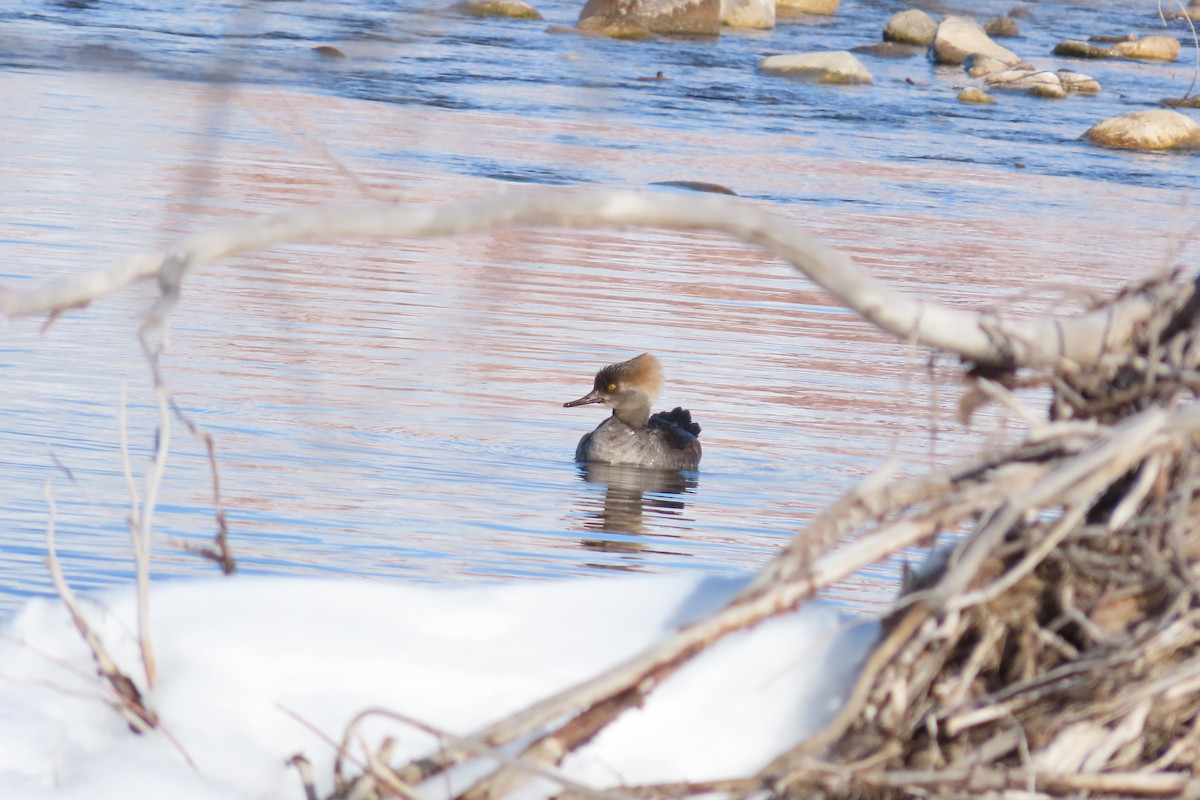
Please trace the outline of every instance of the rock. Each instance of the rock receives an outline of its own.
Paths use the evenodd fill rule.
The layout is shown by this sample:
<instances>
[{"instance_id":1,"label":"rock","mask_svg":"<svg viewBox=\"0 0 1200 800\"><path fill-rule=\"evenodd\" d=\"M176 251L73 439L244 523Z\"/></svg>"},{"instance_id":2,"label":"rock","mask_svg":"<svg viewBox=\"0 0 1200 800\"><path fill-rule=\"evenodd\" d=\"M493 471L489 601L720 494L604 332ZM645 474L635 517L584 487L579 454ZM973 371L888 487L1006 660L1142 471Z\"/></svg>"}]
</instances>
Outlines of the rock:
<instances>
[{"instance_id":1,"label":"rock","mask_svg":"<svg viewBox=\"0 0 1200 800\"><path fill-rule=\"evenodd\" d=\"M1057 73L1044 71L1024 69L1012 69L990 75L984 81L990 89L1021 91L1040 97L1055 99L1065 98L1067 93Z\"/></svg>"},{"instance_id":2,"label":"rock","mask_svg":"<svg viewBox=\"0 0 1200 800\"><path fill-rule=\"evenodd\" d=\"M957 96L958 101L969 104L992 104L997 103L995 99L985 92L977 87L965 87Z\"/></svg>"},{"instance_id":3,"label":"rock","mask_svg":"<svg viewBox=\"0 0 1200 800\"><path fill-rule=\"evenodd\" d=\"M848 85L861 84L872 84L873 80L869 72L855 56L845 51L832 51L800 54L781 55L764 58L759 65L759 70L764 74L801 78L823 83Z\"/></svg>"},{"instance_id":4,"label":"rock","mask_svg":"<svg viewBox=\"0 0 1200 800\"><path fill-rule=\"evenodd\" d=\"M723 185L709 182L688 180L669 180L653 182L649 185L656 186L660 186L704 193L711 193L737 196L737 192Z\"/></svg>"},{"instance_id":5,"label":"rock","mask_svg":"<svg viewBox=\"0 0 1200 800\"><path fill-rule=\"evenodd\" d=\"M927 46L931 44L936 33L938 25L936 21L926 13L918 9L910 9L893 15L886 22L882 36L885 41L905 43L923 46Z\"/></svg>"},{"instance_id":6,"label":"rock","mask_svg":"<svg viewBox=\"0 0 1200 800\"><path fill-rule=\"evenodd\" d=\"M917 46L895 42L881 42L867 45L859 45L851 48L850 52L857 54L864 54L880 58L897 59L910 58L922 51Z\"/></svg>"},{"instance_id":7,"label":"rock","mask_svg":"<svg viewBox=\"0 0 1200 800\"><path fill-rule=\"evenodd\" d=\"M1117 51L1078 40L1065 40L1057 44L1053 50L1054 55L1073 58L1088 59L1118 58L1122 56Z\"/></svg>"},{"instance_id":8,"label":"rock","mask_svg":"<svg viewBox=\"0 0 1200 800\"><path fill-rule=\"evenodd\" d=\"M1200 108L1200 95L1183 98L1167 98L1162 101L1163 104L1175 108L1181 107L1186 108Z\"/></svg>"},{"instance_id":9,"label":"rock","mask_svg":"<svg viewBox=\"0 0 1200 800\"><path fill-rule=\"evenodd\" d=\"M1029 15L1029 6L1019 5L1014 7L1008 12L1007 16L1014 19L1021 18L1027 18Z\"/></svg>"},{"instance_id":10,"label":"rock","mask_svg":"<svg viewBox=\"0 0 1200 800\"><path fill-rule=\"evenodd\" d=\"M990 57L973 54L966 59L963 63L970 77L980 77L999 72L1009 69L1012 65L1006 63Z\"/></svg>"},{"instance_id":11,"label":"rock","mask_svg":"<svg viewBox=\"0 0 1200 800\"><path fill-rule=\"evenodd\" d=\"M1065 99L1068 95L1067 90L1061 84L1057 84L1049 83L1036 84L1028 88L1028 93L1034 96L1049 99Z\"/></svg>"},{"instance_id":12,"label":"rock","mask_svg":"<svg viewBox=\"0 0 1200 800\"><path fill-rule=\"evenodd\" d=\"M647 40L655 37L645 26L633 19L595 16L580 20L575 29L566 29L594 36L603 36L614 39L633 40Z\"/></svg>"},{"instance_id":13,"label":"rock","mask_svg":"<svg viewBox=\"0 0 1200 800\"><path fill-rule=\"evenodd\" d=\"M1129 113L1105 120L1092 126L1083 136L1094 144L1123 149L1150 150L1169 150L1173 149L1190 150L1200 149L1200 125L1180 112L1162 109Z\"/></svg>"},{"instance_id":14,"label":"rock","mask_svg":"<svg viewBox=\"0 0 1200 800\"><path fill-rule=\"evenodd\" d=\"M720 16L722 24L729 27L747 29L767 29L774 28L776 16L776 5L775 0L721 0L721 9Z\"/></svg>"},{"instance_id":15,"label":"rock","mask_svg":"<svg viewBox=\"0 0 1200 800\"><path fill-rule=\"evenodd\" d=\"M618 38L640 38L634 28L622 27L617 23L632 23L650 33L673 35L719 35L721 24L721 0L588 0L580 14L578 29ZM584 26L585 21L598 17L607 22L590 23L589 27ZM630 34L618 35L608 30L619 32L627 30Z\"/></svg>"},{"instance_id":16,"label":"rock","mask_svg":"<svg viewBox=\"0 0 1200 800\"><path fill-rule=\"evenodd\" d=\"M1014 38L1020 36L1019 28L1014 20L1009 17L999 17L991 20L985 24L984 29L988 36L996 38Z\"/></svg>"},{"instance_id":17,"label":"rock","mask_svg":"<svg viewBox=\"0 0 1200 800\"><path fill-rule=\"evenodd\" d=\"M1180 41L1173 36L1157 35L1143 37L1134 41L1122 42L1115 44L1112 49L1116 51L1121 55L1131 59L1146 60L1175 61L1180 53Z\"/></svg>"},{"instance_id":18,"label":"rock","mask_svg":"<svg viewBox=\"0 0 1200 800\"><path fill-rule=\"evenodd\" d=\"M1020 63L1021 59L1011 51L992 41L981 26L971 18L951 15L944 18L939 25L932 46L935 57L938 63L961 64L969 56L973 54L985 55L1010 64Z\"/></svg>"},{"instance_id":19,"label":"rock","mask_svg":"<svg viewBox=\"0 0 1200 800\"><path fill-rule=\"evenodd\" d=\"M805 14L824 15L834 15L840 4L840 0L776 0L777 13L791 15Z\"/></svg>"},{"instance_id":20,"label":"rock","mask_svg":"<svg viewBox=\"0 0 1200 800\"><path fill-rule=\"evenodd\" d=\"M328 45L320 45L312 48L313 52L325 58L338 59L343 59L347 57L343 51L336 47Z\"/></svg>"},{"instance_id":21,"label":"rock","mask_svg":"<svg viewBox=\"0 0 1200 800\"><path fill-rule=\"evenodd\" d=\"M1200 21L1200 4L1192 3L1186 9L1172 11L1165 16L1170 20L1187 18L1193 21Z\"/></svg>"},{"instance_id":22,"label":"rock","mask_svg":"<svg viewBox=\"0 0 1200 800\"><path fill-rule=\"evenodd\" d=\"M1068 69L1059 69L1057 74L1064 89L1069 93L1088 95L1093 95L1101 92L1101 87L1098 81L1090 76L1075 72Z\"/></svg>"},{"instance_id":23,"label":"rock","mask_svg":"<svg viewBox=\"0 0 1200 800\"><path fill-rule=\"evenodd\" d=\"M1156 35L1138 38L1124 37L1093 37L1094 42L1113 43L1111 48L1102 47L1092 43L1073 40L1060 42L1054 49L1054 54L1059 56L1091 59L1114 58L1127 58L1141 60L1175 61L1180 51L1180 41L1172 36Z\"/></svg>"},{"instance_id":24,"label":"rock","mask_svg":"<svg viewBox=\"0 0 1200 800\"><path fill-rule=\"evenodd\" d=\"M480 18L489 18L494 17L535 20L543 20L542 15L534 8L521 0L462 0L452 6L450 10L463 14Z\"/></svg>"},{"instance_id":25,"label":"rock","mask_svg":"<svg viewBox=\"0 0 1200 800\"><path fill-rule=\"evenodd\" d=\"M1094 35L1089 37L1088 41L1092 43L1109 44L1120 42L1131 42L1137 40L1138 37L1132 33L1122 35Z\"/></svg>"}]
</instances>

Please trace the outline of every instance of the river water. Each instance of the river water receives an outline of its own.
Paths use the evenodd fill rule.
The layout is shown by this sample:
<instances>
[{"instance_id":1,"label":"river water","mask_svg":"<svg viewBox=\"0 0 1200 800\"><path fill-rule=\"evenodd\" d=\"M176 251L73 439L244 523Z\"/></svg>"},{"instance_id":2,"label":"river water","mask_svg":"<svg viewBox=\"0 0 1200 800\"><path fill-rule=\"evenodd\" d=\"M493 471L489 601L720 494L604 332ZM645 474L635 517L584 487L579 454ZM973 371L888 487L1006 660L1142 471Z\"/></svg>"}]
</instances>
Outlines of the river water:
<instances>
[{"instance_id":1,"label":"river water","mask_svg":"<svg viewBox=\"0 0 1200 800\"><path fill-rule=\"evenodd\" d=\"M1078 140L1091 123L1186 92L1196 51L1187 38L1178 64L1072 63L1049 57L1054 42L1093 34L1162 33L1153 2L1034 2L1011 49L1045 67L1073 66L1101 80L1101 96L1054 101L1006 94L988 108L956 103L960 70L863 56L876 85L841 89L757 75L761 56L872 43L897 3L845 0L837 15L712 40L620 42L546 33L547 24L572 24L581 3L543 0L544 22L480 21L384 2L112 3L75 0L55 3L0 2L0 280L19 283L86 271L221 223L307 204L392 199L435 204L521 185L638 187L680 179L720 183L847 251L879 277L961 308L1012 307L1020 314L1077 303L1175 263L1191 264L1200 156L1103 151ZM226 262L191 280L173 320L165 369L180 406L217 439L233 549L243 573L350 574L386 580L456 581L554 577L616 570L751 573L853 483L890 464L916 471L995 444L995 420L965 431L953 421L953 366L878 334L772 257L719 237L691 233L519 229L447 239L291 246ZM53 477L59 549L71 583L87 590L129 581L128 506L116 421L125 384L132 467L141 475L154 442L154 403L135 331L155 289L140 284L40 328L42 320L11 321L0 340L0 615L31 595L46 594L44 478ZM561 408L587 390L598 366L653 350L668 371L663 405L687 405L704 428L705 460L698 475L651 485L573 465L575 440L603 418L598 407ZM204 447L176 423L157 524L156 576L209 576L214 568L176 546L212 536L211 487ZM881 603L894 589L895 564L848 580L833 596L857 608ZM970 3L978 17L1007 12L1012 3ZM319 56L318 45L337 46L346 58Z\"/></svg>"}]
</instances>

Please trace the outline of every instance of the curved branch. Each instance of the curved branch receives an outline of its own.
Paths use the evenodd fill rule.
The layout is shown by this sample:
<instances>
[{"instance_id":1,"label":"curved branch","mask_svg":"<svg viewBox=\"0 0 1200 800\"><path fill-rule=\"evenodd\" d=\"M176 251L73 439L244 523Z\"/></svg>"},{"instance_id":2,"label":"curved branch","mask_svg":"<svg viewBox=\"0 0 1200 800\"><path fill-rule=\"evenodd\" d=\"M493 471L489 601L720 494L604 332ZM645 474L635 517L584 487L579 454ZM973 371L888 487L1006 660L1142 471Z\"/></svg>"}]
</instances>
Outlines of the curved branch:
<instances>
[{"instance_id":1,"label":"curved branch","mask_svg":"<svg viewBox=\"0 0 1200 800\"><path fill-rule=\"evenodd\" d=\"M170 253L141 253L107 270L81 274L27 289L0 285L0 311L9 317L65 311L112 292L133 281L157 276L167 296L176 293L185 276L227 257L288 243L354 238L374 240L455 235L517 225L546 225L570 228L646 227L719 232L760 246L787 261L871 323L899 338L959 355L981 365L1003 368L1057 366L1064 361L1087 365L1127 343L1155 307L1150 298L1136 292L1103 310L1071 317L1046 316L1023 320L954 309L903 293L868 275L847 255L828 246L779 217L741 199L715 195L676 195L643 191L542 189L498 192L480 198L431 206L391 204L311 207L236 224L186 238Z\"/></svg>"}]
</instances>

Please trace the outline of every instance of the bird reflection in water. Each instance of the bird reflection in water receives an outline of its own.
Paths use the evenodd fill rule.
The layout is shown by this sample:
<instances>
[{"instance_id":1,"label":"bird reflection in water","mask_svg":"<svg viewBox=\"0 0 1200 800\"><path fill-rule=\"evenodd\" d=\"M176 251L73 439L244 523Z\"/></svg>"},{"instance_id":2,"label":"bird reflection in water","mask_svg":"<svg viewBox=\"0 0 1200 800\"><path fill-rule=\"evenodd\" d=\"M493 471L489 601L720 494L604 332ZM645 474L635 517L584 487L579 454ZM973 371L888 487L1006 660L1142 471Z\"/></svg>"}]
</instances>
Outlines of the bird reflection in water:
<instances>
[{"instance_id":1,"label":"bird reflection in water","mask_svg":"<svg viewBox=\"0 0 1200 800\"><path fill-rule=\"evenodd\" d=\"M678 538L678 534L655 531L655 518L682 518L686 507L684 497L698 486L698 476L693 472L649 469L625 465L590 463L579 465L582 481L605 486L601 503L594 492L585 493L580 499L580 506L585 518L583 525L586 530L598 533L640 536L647 535ZM580 542L587 549L609 552L662 552L646 541L622 539L585 539Z\"/></svg>"}]
</instances>

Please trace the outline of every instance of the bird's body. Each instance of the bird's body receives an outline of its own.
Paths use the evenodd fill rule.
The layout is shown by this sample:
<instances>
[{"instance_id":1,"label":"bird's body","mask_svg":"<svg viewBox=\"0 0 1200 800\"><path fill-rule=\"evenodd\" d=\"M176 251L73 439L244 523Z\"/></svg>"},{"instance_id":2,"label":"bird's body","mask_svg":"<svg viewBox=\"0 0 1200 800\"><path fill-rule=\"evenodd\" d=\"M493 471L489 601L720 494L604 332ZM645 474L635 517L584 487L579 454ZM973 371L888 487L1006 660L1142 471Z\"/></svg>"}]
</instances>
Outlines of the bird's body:
<instances>
[{"instance_id":1,"label":"bird's body","mask_svg":"<svg viewBox=\"0 0 1200 800\"><path fill-rule=\"evenodd\" d=\"M668 412L650 413L650 407L662 388L662 372L656 358L647 352L628 361L604 367L596 374L593 391L578 400L563 404L567 407L601 402L612 408L614 412L594 430L583 436L577 447L575 457L578 462L630 465L658 469L695 470L703 452L699 440L700 426L692 421L690 412L680 407Z\"/></svg>"}]
</instances>

